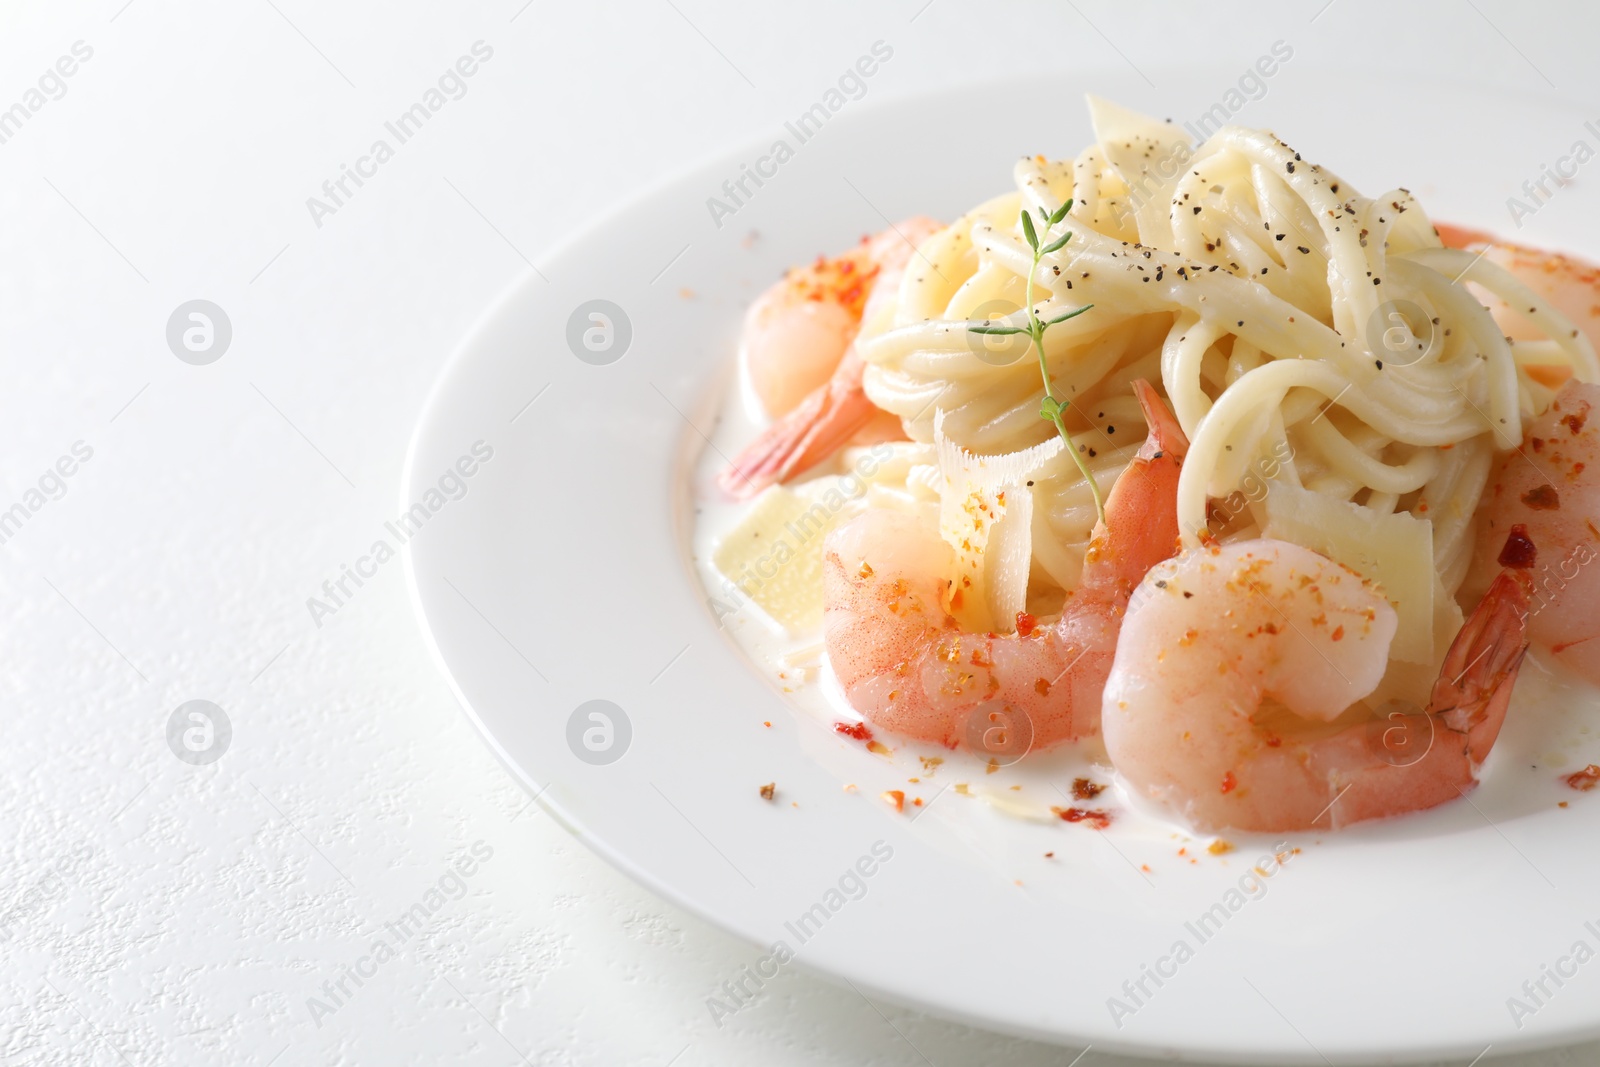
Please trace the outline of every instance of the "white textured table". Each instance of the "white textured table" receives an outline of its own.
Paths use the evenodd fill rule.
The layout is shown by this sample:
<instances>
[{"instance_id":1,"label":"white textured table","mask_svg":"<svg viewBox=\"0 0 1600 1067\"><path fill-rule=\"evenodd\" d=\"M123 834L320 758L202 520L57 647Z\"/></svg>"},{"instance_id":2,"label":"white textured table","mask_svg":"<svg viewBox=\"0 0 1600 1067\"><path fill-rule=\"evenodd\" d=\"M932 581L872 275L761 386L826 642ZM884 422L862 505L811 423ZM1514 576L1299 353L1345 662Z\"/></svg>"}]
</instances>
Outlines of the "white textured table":
<instances>
[{"instance_id":1,"label":"white textured table","mask_svg":"<svg viewBox=\"0 0 1600 1067\"><path fill-rule=\"evenodd\" d=\"M603 5L487 0L442 4L30 0L0 6L0 354L0 624L5 724L0 1062L24 1064L938 1064L1066 1064L1077 1054L926 1019L789 970L719 1030L705 1000L758 953L654 898L577 845L493 762L434 671L411 616L400 561L387 562L315 620L305 603L365 552L393 510L410 426L446 354L495 293L563 236L651 180L715 149L761 136L805 108L875 39L895 52L869 86L872 99L1069 63L1131 64L1162 89L1164 68L1202 56L1243 70L1279 39L1296 51L1282 78L1351 54L1364 61L1600 100L1595 14L1520 3L1243 5L1153 31L1149 5L1041 4L834 0L766 15L733 0L651 0ZM233 732L219 760L188 764L167 738L169 717L191 699L222 707ZM232 340L198 334L169 347L168 318L189 300L209 300L225 312ZM465 58L428 120L401 140L385 130ZM1600 1059L1594 1047L1516 1060L1545 1067ZM1538 219L1547 230L1575 205L1553 202ZM1085 1066L1132 1062L1091 1051Z\"/></svg>"}]
</instances>

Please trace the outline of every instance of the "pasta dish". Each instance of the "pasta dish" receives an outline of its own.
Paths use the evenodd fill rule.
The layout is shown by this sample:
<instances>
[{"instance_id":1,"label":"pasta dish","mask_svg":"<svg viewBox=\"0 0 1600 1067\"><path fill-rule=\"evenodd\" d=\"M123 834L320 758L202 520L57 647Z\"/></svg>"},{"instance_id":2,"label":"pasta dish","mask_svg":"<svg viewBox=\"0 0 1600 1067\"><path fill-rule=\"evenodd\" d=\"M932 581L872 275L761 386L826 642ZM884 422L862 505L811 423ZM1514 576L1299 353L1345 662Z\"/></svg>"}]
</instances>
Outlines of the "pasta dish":
<instances>
[{"instance_id":1,"label":"pasta dish","mask_svg":"<svg viewBox=\"0 0 1600 1067\"><path fill-rule=\"evenodd\" d=\"M1091 99L1096 140L1074 159L1021 158L1011 188L948 224L915 217L787 274L749 309L740 346L742 384L769 424L718 480L747 510L719 547L715 566L792 638L820 640L838 690L865 728L986 756L1081 742L1101 745L1122 786L1197 829L1331 828L1440 805L1473 788L1506 717L1525 652L1576 683L1600 684L1600 616L1584 607L1600 593L1600 449L1597 273L1581 261L1435 222L1405 188L1367 196L1266 131L1227 126L1196 147L1181 128ZM808 533L791 558L753 568L757 550L797 523Z\"/></svg>"}]
</instances>

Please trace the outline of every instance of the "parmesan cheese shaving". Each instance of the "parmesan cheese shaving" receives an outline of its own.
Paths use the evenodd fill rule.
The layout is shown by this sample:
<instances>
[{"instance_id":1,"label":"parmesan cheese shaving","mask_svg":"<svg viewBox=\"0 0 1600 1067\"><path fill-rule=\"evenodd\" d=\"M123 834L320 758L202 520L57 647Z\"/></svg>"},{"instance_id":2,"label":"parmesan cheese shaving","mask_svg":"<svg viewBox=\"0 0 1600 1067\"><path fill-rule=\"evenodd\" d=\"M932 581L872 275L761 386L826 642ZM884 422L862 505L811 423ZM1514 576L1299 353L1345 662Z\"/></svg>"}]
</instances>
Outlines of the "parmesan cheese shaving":
<instances>
[{"instance_id":1,"label":"parmesan cheese shaving","mask_svg":"<svg viewBox=\"0 0 1600 1067\"><path fill-rule=\"evenodd\" d=\"M952 578L946 607L967 632L1014 633L1016 612L1024 610L1032 552L1033 498L1026 481L1064 447L1057 437L1025 450L996 456L976 456L944 436L942 412L935 419L935 443L944 490L941 494L939 533L956 553L957 569Z\"/></svg>"}]
</instances>

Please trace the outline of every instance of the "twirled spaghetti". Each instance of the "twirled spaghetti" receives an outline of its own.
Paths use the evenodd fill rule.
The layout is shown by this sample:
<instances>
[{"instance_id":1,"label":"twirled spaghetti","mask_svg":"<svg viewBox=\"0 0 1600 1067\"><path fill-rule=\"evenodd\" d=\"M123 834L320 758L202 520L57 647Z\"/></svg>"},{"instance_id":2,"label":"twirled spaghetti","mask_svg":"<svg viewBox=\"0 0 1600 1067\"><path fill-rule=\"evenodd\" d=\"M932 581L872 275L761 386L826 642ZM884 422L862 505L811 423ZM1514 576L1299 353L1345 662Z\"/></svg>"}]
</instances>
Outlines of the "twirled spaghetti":
<instances>
[{"instance_id":1,"label":"twirled spaghetti","mask_svg":"<svg viewBox=\"0 0 1600 1067\"><path fill-rule=\"evenodd\" d=\"M1404 188L1368 198L1267 132L1229 126L1192 150L1177 128L1099 109L1100 142L1067 163L1029 157L1015 165L1015 191L982 204L923 244L909 266L886 324L858 341L870 401L900 417L912 442L932 443L936 416L946 437L978 456L1016 452L1051 438L1051 425L1038 417L1043 390L1038 366L1013 336L1004 343L970 332L972 320L1027 321L1021 303L1033 257L1018 224L1023 210L1048 216L1070 197L1072 241L1041 259L1034 283L1040 318L1089 303L1094 308L1045 334L1045 356L1077 447L1103 485L1120 473L1145 433L1130 382L1158 379L1192 446L1178 488L1183 541L1254 534L1267 524L1260 498L1219 516L1215 503L1258 481L1263 464L1275 480L1360 506L1351 521L1403 512L1431 523L1434 567L1444 590L1453 595L1469 569L1473 515L1496 453L1522 440L1524 421L1548 407L1554 391L1527 372L1529 364L1564 365L1585 381L1600 377L1590 341L1542 297L1484 256L1444 247L1427 216ZM1063 452L1043 465L1024 488L1033 495L1031 597L1073 588L1096 516L1085 478ZM904 486L914 496L940 492L930 452L905 445ZM1519 311L1538 338L1511 342L1470 285Z\"/></svg>"}]
</instances>

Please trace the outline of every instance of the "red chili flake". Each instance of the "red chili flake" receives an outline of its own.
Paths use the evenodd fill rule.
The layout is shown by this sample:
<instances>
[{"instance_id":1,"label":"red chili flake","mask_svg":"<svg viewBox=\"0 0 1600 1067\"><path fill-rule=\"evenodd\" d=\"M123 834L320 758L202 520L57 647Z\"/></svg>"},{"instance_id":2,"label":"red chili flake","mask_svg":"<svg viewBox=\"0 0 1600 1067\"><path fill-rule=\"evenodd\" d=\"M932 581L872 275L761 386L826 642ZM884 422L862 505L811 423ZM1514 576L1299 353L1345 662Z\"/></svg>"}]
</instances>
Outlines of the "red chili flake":
<instances>
[{"instance_id":1,"label":"red chili flake","mask_svg":"<svg viewBox=\"0 0 1600 1067\"><path fill-rule=\"evenodd\" d=\"M1522 495L1520 499L1523 504L1532 510L1556 510L1560 508L1560 499L1559 494L1553 486L1548 484L1543 484L1532 489Z\"/></svg>"},{"instance_id":2,"label":"red chili flake","mask_svg":"<svg viewBox=\"0 0 1600 1067\"><path fill-rule=\"evenodd\" d=\"M1342 640L1344 633L1344 629L1342 624L1335 628L1330 635L1331 639L1336 642Z\"/></svg>"},{"instance_id":3,"label":"red chili flake","mask_svg":"<svg viewBox=\"0 0 1600 1067\"><path fill-rule=\"evenodd\" d=\"M843 721L834 723L833 728L838 733L865 742L870 742L873 738L873 734L864 722L848 723Z\"/></svg>"},{"instance_id":4,"label":"red chili flake","mask_svg":"<svg viewBox=\"0 0 1600 1067\"><path fill-rule=\"evenodd\" d=\"M1587 404L1583 412L1565 416L1560 420L1574 436L1578 435L1584 427L1588 413Z\"/></svg>"},{"instance_id":5,"label":"red chili flake","mask_svg":"<svg viewBox=\"0 0 1600 1067\"><path fill-rule=\"evenodd\" d=\"M1600 765L1590 764L1583 770L1566 777L1565 781L1568 786L1579 791L1590 791L1600 784Z\"/></svg>"},{"instance_id":6,"label":"red chili flake","mask_svg":"<svg viewBox=\"0 0 1600 1067\"><path fill-rule=\"evenodd\" d=\"M1098 830L1104 830L1111 824L1112 818L1111 813L1098 809L1084 809L1076 807L1062 808L1053 806L1052 811L1064 821L1071 823L1085 822L1091 827Z\"/></svg>"},{"instance_id":7,"label":"red chili flake","mask_svg":"<svg viewBox=\"0 0 1600 1067\"><path fill-rule=\"evenodd\" d=\"M1536 547L1528 534L1526 525L1514 524L1511 529L1504 546L1499 554L1498 563L1503 567L1526 569L1532 566L1536 557Z\"/></svg>"},{"instance_id":8,"label":"red chili flake","mask_svg":"<svg viewBox=\"0 0 1600 1067\"><path fill-rule=\"evenodd\" d=\"M1107 788L1104 784L1094 782L1086 777L1079 777L1073 781L1072 791L1073 798L1079 800L1092 800Z\"/></svg>"},{"instance_id":9,"label":"red chili flake","mask_svg":"<svg viewBox=\"0 0 1600 1067\"><path fill-rule=\"evenodd\" d=\"M1234 773L1230 771L1224 773L1221 784L1221 793L1227 794L1233 791L1237 786L1237 782Z\"/></svg>"},{"instance_id":10,"label":"red chili flake","mask_svg":"<svg viewBox=\"0 0 1600 1067\"><path fill-rule=\"evenodd\" d=\"M1019 611L1016 615L1016 631L1019 636L1026 637L1030 636L1037 626L1036 617L1024 611Z\"/></svg>"}]
</instances>

